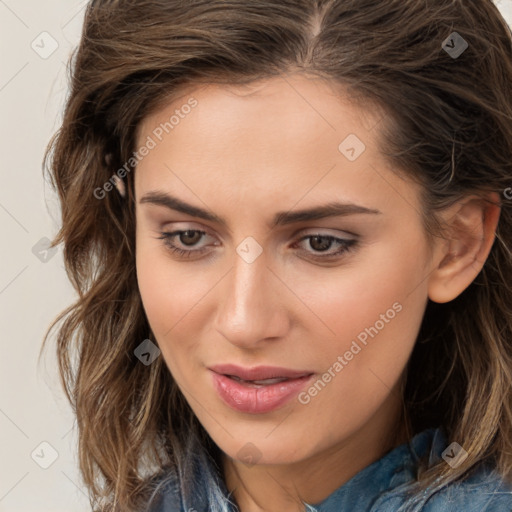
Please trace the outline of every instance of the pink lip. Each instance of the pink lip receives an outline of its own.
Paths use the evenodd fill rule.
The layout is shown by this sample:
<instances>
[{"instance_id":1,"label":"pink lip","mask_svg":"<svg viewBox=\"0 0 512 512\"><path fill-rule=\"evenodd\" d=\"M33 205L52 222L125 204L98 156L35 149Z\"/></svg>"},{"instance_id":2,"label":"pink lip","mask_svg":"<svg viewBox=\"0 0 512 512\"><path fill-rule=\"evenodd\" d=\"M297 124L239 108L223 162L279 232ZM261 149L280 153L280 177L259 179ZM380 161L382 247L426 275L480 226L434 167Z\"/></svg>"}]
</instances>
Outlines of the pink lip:
<instances>
[{"instance_id":1,"label":"pink lip","mask_svg":"<svg viewBox=\"0 0 512 512\"><path fill-rule=\"evenodd\" d=\"M313 372L306 370L298 371L281 367L269 366L261 366L250 368L245 368L231 364L210 366L209 369L219 374L236 376L244 380L259 380L283 377L293 379L312 374Z\"/></svg>"},{"instance_id":2,"label":"pink lip","mask_svg":"<svg viewBox=\"0 0 512 512\"><path fill-rule=\"evenodd\" d=\"M311 381L313 374L308 374L293 378L283 382L255 387L249 383L239 382L227 376L212 371L213 384L219 395L229 407L240 412L256 414L266 413L274 410L291 400L307 383ZM273 377L261 377L253 380L260 380Z\"/></svg>"}]
</instances>

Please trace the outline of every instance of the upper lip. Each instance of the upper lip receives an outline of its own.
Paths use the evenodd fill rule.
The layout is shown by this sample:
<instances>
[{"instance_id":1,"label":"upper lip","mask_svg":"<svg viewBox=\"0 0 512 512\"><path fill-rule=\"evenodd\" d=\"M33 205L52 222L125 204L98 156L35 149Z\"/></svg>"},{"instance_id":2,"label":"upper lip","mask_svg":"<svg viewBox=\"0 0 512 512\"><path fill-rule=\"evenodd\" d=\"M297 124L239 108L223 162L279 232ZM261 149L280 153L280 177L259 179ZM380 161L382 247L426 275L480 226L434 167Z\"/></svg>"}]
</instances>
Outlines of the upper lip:
<instances>
[{"instance_id":1,"label":"upper lip","mask_svg":"<svg viewBox=\"0 0 512 512\"><path fill-rule=\"evenodd\" d=\"M297 378L310 375L314 373L306 370L295 370L273 366L259 366L250 368L246 368L231 364L223 364L209 367L209 369L219 374L234 376L244 380L260 380L276 378Z\"/></svg>"}]
</instances>

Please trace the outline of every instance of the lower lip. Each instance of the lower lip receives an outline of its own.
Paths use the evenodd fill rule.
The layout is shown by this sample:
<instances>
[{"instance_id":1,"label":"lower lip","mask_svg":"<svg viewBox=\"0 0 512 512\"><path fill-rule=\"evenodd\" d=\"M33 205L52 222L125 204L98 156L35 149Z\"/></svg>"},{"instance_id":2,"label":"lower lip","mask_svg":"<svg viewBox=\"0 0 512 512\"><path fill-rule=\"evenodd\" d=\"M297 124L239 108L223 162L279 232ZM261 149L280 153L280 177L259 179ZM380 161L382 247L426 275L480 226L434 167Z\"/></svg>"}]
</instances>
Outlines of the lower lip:
<instances>
[{"instance_id":1,"label":"lower lip","mask_svg":"<svg viewBox=\"0 0 512 512\"><path fill-rule=\"evenodd\" d=\"M257 388L234 380L224 375L212 372L214 385L219 395L225 402L230 407L240 412L257 414L270 412L290 401L303 388L310 382L314 375L305 376L300 378L292 379L279 383L267 385L263 385Z\"/></svg>"}]
</instances>

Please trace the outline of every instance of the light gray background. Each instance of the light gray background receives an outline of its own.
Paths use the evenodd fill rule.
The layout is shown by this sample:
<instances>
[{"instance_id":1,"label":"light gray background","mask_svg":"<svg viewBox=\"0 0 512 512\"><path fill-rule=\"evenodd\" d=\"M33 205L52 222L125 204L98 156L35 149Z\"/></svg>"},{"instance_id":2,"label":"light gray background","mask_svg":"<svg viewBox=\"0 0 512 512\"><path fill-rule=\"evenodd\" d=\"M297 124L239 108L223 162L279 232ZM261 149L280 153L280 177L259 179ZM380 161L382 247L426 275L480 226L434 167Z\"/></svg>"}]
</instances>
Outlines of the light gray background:
<instances>
[{"instance_id":1,"label":"light gray background","mask_svg":"<svg viewBox=\"0 0 512 512\"><path fill-rule=\"evenodd\" d=\"M1 236L0 267L0 330L1 334L0 381L0 512L86 512L90 508L76 465L76 433L73 415L60 386L52 343L38 367L37 360L42 338L47 328L56 315L74 300L74 292L64 272L61 247L53 254L44 252L44 238L52 238L57 232L60 218L57 200L51 189L42 179L41 165L44 149L52 134L58 129L67 92L67 63L71 52L79 40L86 0L0 0L0 138L1 158L0 221ZM508 23L512 24L512 0L496 0Z\"/></svg>"}]
</instances>

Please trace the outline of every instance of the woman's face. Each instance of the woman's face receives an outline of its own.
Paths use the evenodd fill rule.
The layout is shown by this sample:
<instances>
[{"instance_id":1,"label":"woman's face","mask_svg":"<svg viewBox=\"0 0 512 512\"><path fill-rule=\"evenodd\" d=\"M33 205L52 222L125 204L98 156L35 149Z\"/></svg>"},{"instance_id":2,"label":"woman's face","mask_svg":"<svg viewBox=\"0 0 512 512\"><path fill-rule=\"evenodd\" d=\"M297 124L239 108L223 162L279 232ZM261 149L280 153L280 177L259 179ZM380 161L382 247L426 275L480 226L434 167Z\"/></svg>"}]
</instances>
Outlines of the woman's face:
<instances>
[{"instance_id":1,"label":"woman's face","mask_svg":"<svg viewBox=\"0 0 512 512\"><path fill-rule=\"evenodd\" d=\"M138 131L137 148L147 147L135 172L137 232L136 253L138 282L147 317L166 364L197 417L219 447L234 460L262 464L287 464L330 453L359 439L361 447L382 446L382 438L395 426L400 403L398 384L414 345L428 298L427 285L431 255L421 223L418 186L395 176L376 147L381 123L376 111L358 109L324 82L300 75L271 79L246 88L212 85L184 90L183 96L144 120ZM219 374L233 374L238 370L218 367L229 364L248 370L268 365L298 372L282 383L241 383ZM246 380L286 377L284 370L263 374L245 374ZM187 205L187 213L178 205Z\"/></svg>"}]
</instances>

